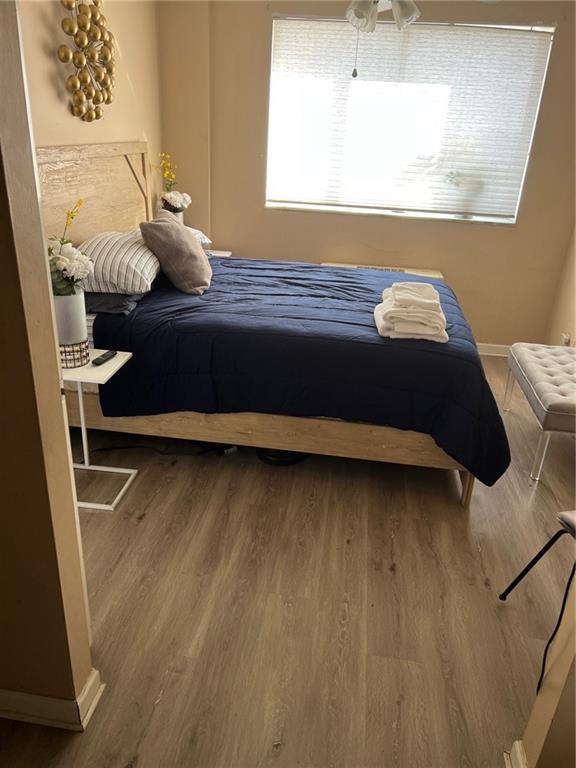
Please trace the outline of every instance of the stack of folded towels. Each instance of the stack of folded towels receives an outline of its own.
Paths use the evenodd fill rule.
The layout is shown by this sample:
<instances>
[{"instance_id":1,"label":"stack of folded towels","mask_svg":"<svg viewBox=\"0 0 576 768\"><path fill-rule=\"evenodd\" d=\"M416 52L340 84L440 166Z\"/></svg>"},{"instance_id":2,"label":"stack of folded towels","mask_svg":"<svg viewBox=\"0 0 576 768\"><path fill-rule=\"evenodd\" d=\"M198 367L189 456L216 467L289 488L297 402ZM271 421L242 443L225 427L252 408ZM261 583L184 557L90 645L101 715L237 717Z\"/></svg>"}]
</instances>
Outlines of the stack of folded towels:
<instances>
[{"instance_id":1,"label":"stack of folded towels","mask_svg":"<svg viewBox=\"0 0 576 768\"><path fill-rule=\"evenodd\" d=\"M383 291L383 302L375 307L374 316L378 331L381 336L392 338L405 338L424 339L444 343L448 341L448 335L446 331L446 319L441 307L438 292L431 284L419 282L398 282Z\"/></svg>"}]
</instances>

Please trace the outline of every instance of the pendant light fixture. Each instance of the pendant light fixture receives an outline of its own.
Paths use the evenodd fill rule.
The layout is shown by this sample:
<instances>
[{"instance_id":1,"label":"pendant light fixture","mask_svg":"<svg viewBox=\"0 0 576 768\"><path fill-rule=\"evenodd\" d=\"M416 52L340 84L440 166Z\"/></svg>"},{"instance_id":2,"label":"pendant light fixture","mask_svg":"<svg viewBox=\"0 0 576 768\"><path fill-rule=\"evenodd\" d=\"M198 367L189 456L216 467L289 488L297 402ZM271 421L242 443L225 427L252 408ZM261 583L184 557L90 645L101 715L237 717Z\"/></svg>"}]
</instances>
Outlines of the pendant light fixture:
<instances>
[{"instance_id":1,"label":"pendant light fixture","mask_svg":"<svg viewBox=\"0 0 576 768\"><path fill-rule=\"evenodd\" d=\"M379 14L391 9L397 28L402 30L421 16L420 12L416 4L411 0L352 0L346 12L346 18L354 27L363 32L370 33L375 30Z\"/></svg>"},{"instance_id":2,"label":"pendant light fixture","mask_svg":"<svg viewBox=\"0 0 576 768\"><path fill-rule=\"evenodd\" d=\"M379 14L391 9L397 28L402 31L410 24L418 19L421 14L416 4L411 0L352 0L346 12L346 18L357 30L357 36L354 68L352 74L353 79L358 76L357 65L360 32L371 33L375 31Z\"/></svg>"}]
</instances>

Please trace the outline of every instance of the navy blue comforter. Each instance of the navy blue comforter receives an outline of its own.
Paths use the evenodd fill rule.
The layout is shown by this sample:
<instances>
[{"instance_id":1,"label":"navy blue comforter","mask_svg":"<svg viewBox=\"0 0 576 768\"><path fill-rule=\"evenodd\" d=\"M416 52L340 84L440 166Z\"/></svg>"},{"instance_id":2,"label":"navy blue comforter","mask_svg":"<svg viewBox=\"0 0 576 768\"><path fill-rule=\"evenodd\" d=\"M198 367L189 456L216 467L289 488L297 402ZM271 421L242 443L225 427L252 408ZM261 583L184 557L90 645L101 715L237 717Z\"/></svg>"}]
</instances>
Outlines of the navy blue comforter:
<instances>
[{"instance_id":1,"label":"navy blue comforter","mask_svg":"<svg viewBox=\"0 0 576 768\"><path fill-rule=\"evenodd\" d=\"M440 294L450 339L447 344L415 340L391 340L378 336L372 315L384 288L399 280L423 279L368 269L327 268L312 264L213 257L212 287L202 296L186 295L169 286L154 289L129 316L98 314L94 324L95 347L131 351L134 358L99 391L102 409L106 416L145 415L189 410L208 413L247 411L309 417L331 417L428 433L450 455L486 484L492 485L508 467L510 459L506 434L471 333L454 293L444 282L432 280Z\"/></svg>"}]
</instances>

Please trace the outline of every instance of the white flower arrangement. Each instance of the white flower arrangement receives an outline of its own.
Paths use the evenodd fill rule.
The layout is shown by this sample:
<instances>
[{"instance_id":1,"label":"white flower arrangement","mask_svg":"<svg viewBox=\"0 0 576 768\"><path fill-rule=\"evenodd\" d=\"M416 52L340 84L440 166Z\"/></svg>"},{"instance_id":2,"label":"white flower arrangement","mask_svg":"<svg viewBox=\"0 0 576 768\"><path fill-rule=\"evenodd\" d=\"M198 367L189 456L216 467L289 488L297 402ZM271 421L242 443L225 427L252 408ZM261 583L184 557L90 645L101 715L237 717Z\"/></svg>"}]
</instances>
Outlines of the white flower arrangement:
<instances>
[{"instance_id":1,"label":"white flower arrangement","mask_svg":"<svg viewBox=\"0 0 576 768\"><path fill-rule=\"evenodd\" d=\"M183 211L191 204L192 200L190 196L186 193L181 192L174 190L163 192L161 196L162 204L165 209L174 213L178 213Z\"/></svg>"},{"instance_id":2,"label":"white flower arrangement","mask_svg":"<svg viewBox=\"0 0 576 768\"><path fill-rule=\"evenodd\" d=\"M78 214L83 201L78 201L74 208L66 213L66 224L62 238L50 237L48 244L48 253L52 285L54 295L59 296L72 295L76 293L76 286L93 271L93 264L90 258L72 245L71 241L66 239L66 232L73 220Z\"/></svg>"},{"instance_id":3,"label":"white flower arrangement","mask_svg":"<svg viewBox=\"0 0 576 768\"><path fill-rule=\"evenodd\" d=\"M48 248L49 261L54 295L70 295L76 293L76 285L93 272L93 264L90 258L72 245L69 241L63 241L57 238L50 238Z\"/></svg>"},{"instance_id":4,"label":"white flower arrangement","mask_svg":"<svg viewBox=\"0 0 576 768\"><path fill-rule=\"evenodd\" d=\"M158 168L162 171L163 187L161 198L162 207L172 213L182 213L192 202L190 195L186 194L173 189L176 183L176 166L173 162L172 157L170 153L162 152L159 157L160 161Z\"/></svg>"}]
</instances>

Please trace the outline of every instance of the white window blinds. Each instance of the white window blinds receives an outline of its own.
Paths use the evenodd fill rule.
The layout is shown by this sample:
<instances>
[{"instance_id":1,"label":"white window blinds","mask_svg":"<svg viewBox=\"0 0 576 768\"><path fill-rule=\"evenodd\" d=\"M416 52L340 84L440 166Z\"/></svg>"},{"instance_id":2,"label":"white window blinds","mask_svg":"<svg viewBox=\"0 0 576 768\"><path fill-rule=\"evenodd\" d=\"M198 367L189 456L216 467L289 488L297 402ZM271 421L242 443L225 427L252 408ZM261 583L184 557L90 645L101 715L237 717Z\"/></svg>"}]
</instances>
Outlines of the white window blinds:
<instances>
[{"instance_id":1,"label":"white window blinds","mask_svg":"<svg viewBox=\"0 0 576 768\"><path fill-rule=\"evenodd\" d=\"M515 222L552 40L551 29L510 28L416 23L401 33L393 24L380 22L373 34L360 35L357 79L352 78L357 31L345 20L279 19L274 21L269 123L267 185L268 207L304 207L431 216L458 217Z\"/></svg>"}]
</instances>

